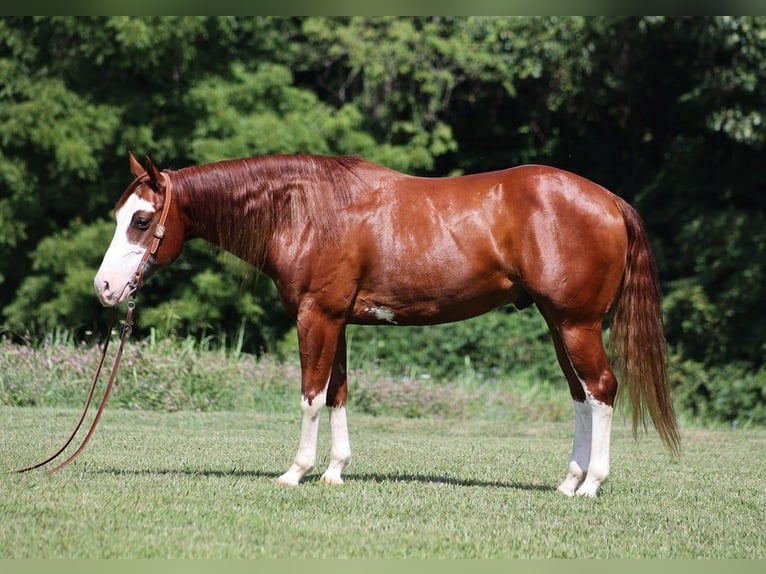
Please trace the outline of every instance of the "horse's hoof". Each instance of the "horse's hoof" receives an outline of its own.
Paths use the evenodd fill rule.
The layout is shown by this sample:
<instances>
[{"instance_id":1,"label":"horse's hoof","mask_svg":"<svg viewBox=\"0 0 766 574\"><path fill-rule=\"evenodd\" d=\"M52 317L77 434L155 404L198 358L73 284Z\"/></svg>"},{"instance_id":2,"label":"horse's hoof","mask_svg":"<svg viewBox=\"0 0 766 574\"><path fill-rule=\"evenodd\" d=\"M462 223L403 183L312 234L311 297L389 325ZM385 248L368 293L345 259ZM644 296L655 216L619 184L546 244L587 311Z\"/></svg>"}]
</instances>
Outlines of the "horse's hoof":
<instances>
[{"instance_id":1,"label":"horse's hoof","mask_svg":"<svg viewBox=\"0 0 766 574\"><path fill-rule=\"evenodd\" d=\"M334 477L335 476L330 476L325 473L321 476L320 480L322 483L331 485L335 486L339 486L344 484L344 482L340 476Z\"/></svg>"},{"instance_id":2,"label":"horse's hoof","mask_svg":"<svg viewBox=\"0 0 766 574\"><path fill-rule=\"evenodd\" d=\"M565 495L566 496L571 498L575 496L575 491L569 487L563 484L557 488L557 491Z\"/></svg>"},{"instance_id":3,"label":"horse's hoof","mask_svg":"<svg viewBox=\"0 0 766 574\"><path fill-rule=\"evenodd\" d=\"M289 473L289 472L282 475L276 479L275 483L282 486L286 486L297 487L299 484L299 479Z\"/></svg>"}]
</instances>

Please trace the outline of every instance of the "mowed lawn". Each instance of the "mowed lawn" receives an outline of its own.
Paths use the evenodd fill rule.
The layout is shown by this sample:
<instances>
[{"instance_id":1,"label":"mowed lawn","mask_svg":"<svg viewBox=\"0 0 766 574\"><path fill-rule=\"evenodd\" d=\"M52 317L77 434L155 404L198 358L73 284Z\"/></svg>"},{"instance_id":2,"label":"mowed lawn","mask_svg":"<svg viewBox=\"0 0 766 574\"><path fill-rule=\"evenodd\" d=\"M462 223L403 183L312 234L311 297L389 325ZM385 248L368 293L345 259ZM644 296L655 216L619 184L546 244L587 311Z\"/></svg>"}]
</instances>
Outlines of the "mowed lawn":
<instances>
[{"instance_id":1,"label":"mowed lawn","mask_svg":"<svg viewBox=\"0 0 766 574\"><path fill-rule=\"evenodd\" d=\"M300 416L249 412L171 413L107 410L92 442L77 461L54 476L37 471L21 475L6 472L44 457L61 444L77 418L76 410L3 407L0 414L0 558L94 558L101 557L246 558L273 557L437 558L516 557L545 558L765 558L766 550L766 430L720 430L684 429L683 457L671 462L653 432L634 442L625 422L618 418L613 437L612 475L597 499L567 499L554 491L566 468L571 440L571 424L371 417L349 414L354 457L341 488L318 483L328 452L329 430L326 418L320 430L319 468L298 488L278 487L274 479L289 466L297 444Z\"/></svg>"}]
</instances>

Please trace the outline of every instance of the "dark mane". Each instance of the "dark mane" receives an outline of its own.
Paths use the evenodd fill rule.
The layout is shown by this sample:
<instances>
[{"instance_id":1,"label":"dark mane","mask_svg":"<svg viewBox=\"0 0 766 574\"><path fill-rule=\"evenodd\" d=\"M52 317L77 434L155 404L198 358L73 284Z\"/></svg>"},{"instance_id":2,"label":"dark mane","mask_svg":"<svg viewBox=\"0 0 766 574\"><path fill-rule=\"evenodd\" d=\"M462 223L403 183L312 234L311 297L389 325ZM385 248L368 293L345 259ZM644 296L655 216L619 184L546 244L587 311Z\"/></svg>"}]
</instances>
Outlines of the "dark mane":
<instances>
[{"instance_id":1,"label":"dark mane","mask_svg":"<svg viewBox=\"0 0 766 574\"><path fill-rule=\"evenodd\" d=\"M199 221L207 221L209 226L204 232L225 249L237 253L251 263L257 264L263 256L265 247L273 233L291 233L296 238L308 225L327 239L333 239L339 213L348 205L360 183L352 170L362 161L358 156L271 155L249 158L230 160L184 168L170 173L177 193L193 196L193 200L189 202ZM239 225L232 225L232 213L237 213Z\"/></svg>"}]
</instances>

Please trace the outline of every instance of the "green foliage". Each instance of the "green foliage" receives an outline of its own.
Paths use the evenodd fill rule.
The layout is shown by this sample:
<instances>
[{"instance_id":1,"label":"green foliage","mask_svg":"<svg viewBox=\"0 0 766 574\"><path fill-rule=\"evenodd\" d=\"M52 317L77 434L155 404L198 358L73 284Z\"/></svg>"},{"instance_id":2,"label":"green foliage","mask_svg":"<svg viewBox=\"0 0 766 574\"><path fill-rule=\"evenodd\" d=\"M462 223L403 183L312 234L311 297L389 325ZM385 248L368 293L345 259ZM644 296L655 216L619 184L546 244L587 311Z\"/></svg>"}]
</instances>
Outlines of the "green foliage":
<instances>
[{"instance_id":1,"label":"green foliage","mask_svg":"<svg viewBox=\"0 0 766 574\"><path fill-rule=\"evenodd\" d=\"M756 425L766 425L766 367L753 372L749 365L734 363L711 368L690 360L685 360L677 355L672 358L670 374L676 403L680 412L694 422L707 424L726 423L735 428L745 428Z\"/></svg>"},{"instance_id":2,"label":"green foliage","mask_svg":"<svg viewBox=\"0 0 766 574\"><path fill-rule=\"evenodd\" d=\"M764 367L766 325L760 305L766 295L766 204L761 164L766 143L766 19L762 17L336 17L120 17L8 17L0 20L0 309L4 330L42 341L51 328L98 333L104 315L91 292L92 275L109 240L105 217L130 179L126 158L129 148L169 168L239 156L280 152L355 153L400 170L431 176L496 169L525 162L550 163L592 178L635 204L645 220L664 281L667 336L676 355L715 374L731 362L755 374ZM191 243L177 263L151 280L142 294L136 335L162 334L242 340L243 351L274 350L290 327L271 283L206 248ZM559 377L541 322L529 326L528 337L516 338L526 314L500 314L475 323L420 330L353 330L353 354L400 374L441 378L510 376L548 381ZM720 397L736 386L733 381L714 391ZM407 337L417 337L419 349L407 345Z\"/></svg>"},{"instance_id":3,"label":"green foliage","mask_svg":"<svg viewBox=\"0 0 766 574\"><path fill-rule=\"evenodd\" d=\"M6 328L26 336L45 333L58 328L93 329L102 315L98 306L93 304L93 277L113 232L113 224L106 222L85 225L75 222L70 227L43 239L32 253L32 268L30 273L22 282L18 289L15 300L3 310L6 320Z\"/></svg>"},{"instance_id":4,"label":"green foliage","mask_svg":"<svg viewBox=\"0 0 766 574\"><path fill-rule=\"evenodd\" d=\"M110 407L161 411L255 410L263 412L279 412L294 411L298 403L299 391L299 376L295 366L278 364L270 358L258 360L253 355L236 353L236 348L208 338L199 340L191 337L172 339L151 336L139 341L132 341L125 349L114 391L110 399ZM17 345L4 338L0 338L0 404L22 407L35 406L62 406L79 408L83 405L87 389L95 372L101 353L99 346L56 335L48 337L38 345ZM107 359L107 365L113 360L116 343L111 346Z\"/></svg>"},{"instance_id":5,"label":"green foliage","mask_svg":"<svg viewBox=\"0 0 766 574\"><path fill-rule=\"evenodd\" d=\"M22 63L3 56L0 49L0 165L0 185L3 191L0 201L0 296L9 294L23 278L28 264L19 254L32 249L37 242L70 222L77 223L83 215L90 216L93 203L87 183L103 161L103 154L114 137L118 122L117 110L112 106L95 104L71 91L62 80L25 69Z\"/></svg>"},{"instance_id":6,"label":"green foliage","mask_svg":"<svg viewBox=\"0 0 766 574\"><path fill-rule=\"evenodd\" d=\"M465 378L496 384L500 381L518 378L535 380L541 386L553 385L563 390L566 386L558 365L545 321L534 307L521 312L499 310L465 321L435 326L413 327L381 327L352 326L348 327L349 361L352 367L364 368L371 365L398 376L444 380Z\"/></svg>"},{"instance_id":7,"label":"green foliage","mask_svg":"<svg viewBox=\"0 0 766 574\"><path fill-rule=\"evenodd\" d=\"M668 319L668 336L678 343L678 348L688 358L710 365L720 365L732 360L744 360L756 365L763 365L763 355L766 350L766 322L752 319L762 315L763 302L766 298L766 213L755 210L751 212L729 206L702 214L682 229L679 237L682 249L679 255L689 262L693 276L673 283L666 304Z\"/></svg>"},{"instance_id":8,"label":"green foliage","mask_svg":"<svg viewBox=\"0 0 766 574\"><path fill-rule=\"evenodd\" d=\"M336 110L318 100L312 91L293 86L292 72L283 65L264 63L251 73L240 63L233 63L230 70L231 79L227 82L217 78L201 82L189 92L189 105L201 119L196 124L190 151L195 161L202 163L228 157L236 157L272 153L313 153L332 154L372 152L377 146L372 138L359 129L362 115L352 105Z\"/></svg>"},{"instance_id":9,"label":"green foliage","mask_svg":"<svg viewBox=\"0 0 766 574\"><path fill-rule=\"evenodd\" d=\"M298 412L300 392L300 368L297 353L279 361L273 353L258 357L241 351L239 345L209 336L198 339L190 336L167 338L154 331L144 340L130 342L125 350L109 406L137 410L186 411L251 410L262 412ZM567 393L560 387L554 395L532 392L524 385L503 386L476 378L453 381L400 377L366 364L349 372L349 408L360 413L411 418L430 417L461 419L472 417L486 418L560 420L571 411ZM0 337L0 404L21 407L81 407L101 354L100 346L75 339L57 330L36 345L19 345ZM106 363L113 361L116 344L112 344Z\"/></svg>"},{"instance_id":10,"label":"green foliage","mask_svg":"<svg viewBox=\"0 0 766 574\"><path fill-rule=\"evenodd\" d=\"M302 47L301 68L315 74L319 70L319 88L327 93L328 98L342 106L353 102L368 115L366 127L380 142L409 146L410 168L432 169L434 158L457 148L449 126L438 118L456 82L451 58L459 48L459 40L442 34L451 28L435 19L369 18L357 17L349 19L308 18L303 23L302 29L307 41ZM402 169L402 162L394 162L392 167Z\"/></svg>"}]
</instances>

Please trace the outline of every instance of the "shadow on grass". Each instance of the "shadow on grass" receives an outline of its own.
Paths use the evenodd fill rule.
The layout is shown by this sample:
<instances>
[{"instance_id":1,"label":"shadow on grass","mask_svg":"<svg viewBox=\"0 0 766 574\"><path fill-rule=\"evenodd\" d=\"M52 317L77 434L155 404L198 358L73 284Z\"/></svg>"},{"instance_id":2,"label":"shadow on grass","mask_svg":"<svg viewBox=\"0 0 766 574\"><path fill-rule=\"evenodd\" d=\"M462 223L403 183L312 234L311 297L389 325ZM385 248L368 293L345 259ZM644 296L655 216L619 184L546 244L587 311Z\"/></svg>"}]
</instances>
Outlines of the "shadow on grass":
<instances>
[{"instance_id":1,"label":"shadow on grass","mask_svg":"<svg viewBox=\"0 0 766 574\"><path fill-rule=\"evenodd\" d=\"M463 487L478 487L497 488L530 491L554 491L555 487L548 485L515 482L495 481L488 481L477 479L464 479L456 477L413 473L359 473L349 472L343 476L345 483L362 482L385 483L406 483L439 484ZM189 468L175 469L139 469L133 470L106 468L89 471L98 474L145 476L160 476L164 475L173 476L193 476L219 478L243 477L256 479L261 478L277 479L282 473L269 471L233 469L227 470L193 469ZM310 484L318 481L318 475L313 473L305 476L301 484Z\"/></svg>"},{"instance_id":2,"label":"shadow on grass","mask_svg":"<svg viewBox=\"0 0 766 574\"><path fill-rule=\"evenodd\" d=\"M485 487L532 491L546 491L555 489L547 485L515 482L491 481L476 479L465 479L456 477L426 474L406 473L364 473L356 474L351 472L344 476L344 480L351 482L356 480L380 483L399 483L414 482L428 484L440 484L465 487Z\"/></svg>"}]
</instances>

